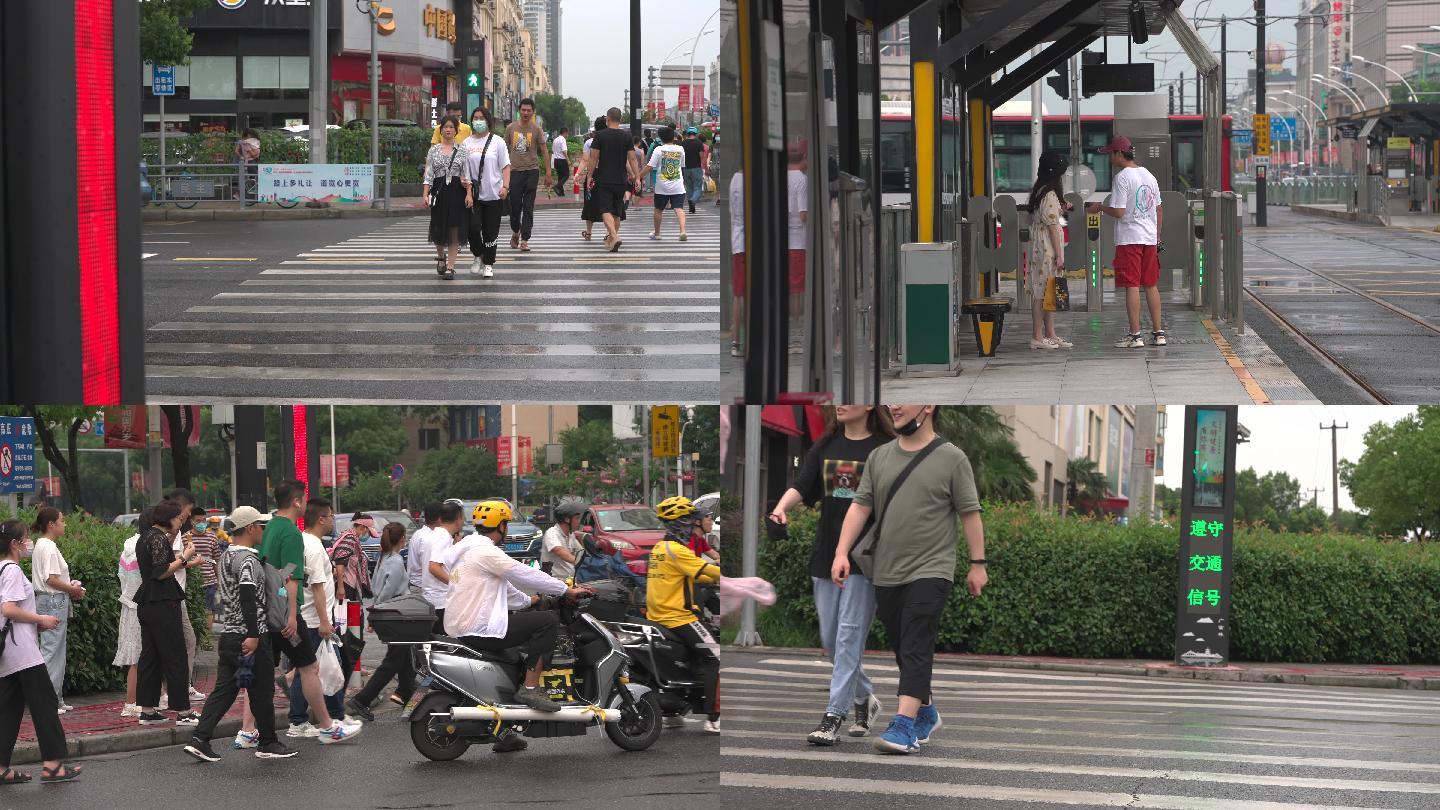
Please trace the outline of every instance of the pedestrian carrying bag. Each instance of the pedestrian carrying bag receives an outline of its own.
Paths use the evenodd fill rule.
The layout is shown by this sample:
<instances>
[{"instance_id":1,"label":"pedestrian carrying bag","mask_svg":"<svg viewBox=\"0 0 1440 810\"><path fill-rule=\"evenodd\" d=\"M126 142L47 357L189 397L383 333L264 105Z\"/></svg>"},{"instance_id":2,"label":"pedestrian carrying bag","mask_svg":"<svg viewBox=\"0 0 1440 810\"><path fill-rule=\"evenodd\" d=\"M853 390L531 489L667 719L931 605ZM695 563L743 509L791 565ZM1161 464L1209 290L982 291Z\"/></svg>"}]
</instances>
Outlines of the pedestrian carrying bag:
<instances>
[{"instance_id":1,"label":"pedestrian carrying bag","mask_svg":"<svg viewBox=\"0 0 1440 810\"><path fill-rule=\"evenodd\" d=\"M889 489L874 520L862 534L851 550L852 557L863 575L873 580L875 564L875 550L880 539L881 526L890 502L913 470L937 447L947 443L944 438L937 436L926 447L922 448L900 473Z\"/></svg>"},{"instance_id":2,"label":"pedestrian carrying bag","mask_svg":"<svg viewBox=\"0 0 1440 810\"><path fill-rule=\"evenodd\" d=\"M333 639L323 639L320 644L317 653L321 690L323 695L332 696L342 691L345 687L345 676L340 664L336 643Z\"/></svg>"},{"instance_id":3,"label":"pedestrian carrying bag","mask_svg":"<svg viewBox=\"0 0 1440 810\"><path fill-rule=\"evenodd\" d=\"M0 630L0 658L2 660L8 639L13 639L13 621L7 618L5 622L4 630ZM3 572L7 566L12 566L16 564L10 561L6 561L5 565L0 565L0 572Z\"/></svg>"},{"instance_id":4,"label":"pedestrian carrying bag","mask_svg":"<svg viewBox=\"0 0 1440 810\"><path fill-rule=\"evenodd\" d=\"M1043 304L1045 311L1054 312L1068 312L1070 308L1070 301L1068 289L1068 280L1062 276L1051 276L1046 281Z\"/></svg>"},{"instance_id":5,"label":"pedestrian carrying bag","mask_svg":"<svg viewBox=\"0 0 1440 810\"><path fill-rule=\"evenodd\" d=\"M445 172L443 176L433 179L440 180L444 184L449 184L449 172L460 152L460 147L458 143L452 149L452 155ZM430 202L432 206L438 203L441 183L432 183L430 193Z\"/></svg>"}]
</instances>

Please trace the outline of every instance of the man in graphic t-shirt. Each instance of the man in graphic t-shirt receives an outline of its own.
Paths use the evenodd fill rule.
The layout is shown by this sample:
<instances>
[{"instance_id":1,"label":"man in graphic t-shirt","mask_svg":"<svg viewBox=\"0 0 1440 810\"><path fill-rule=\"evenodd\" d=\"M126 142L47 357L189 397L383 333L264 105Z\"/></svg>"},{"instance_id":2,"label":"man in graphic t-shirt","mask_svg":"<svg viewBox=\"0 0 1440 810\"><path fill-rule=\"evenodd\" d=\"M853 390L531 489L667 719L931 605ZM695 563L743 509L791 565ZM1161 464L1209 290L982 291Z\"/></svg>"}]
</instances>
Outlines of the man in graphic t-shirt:
<instances>
[{"instance_id":1,"label":"man in graphic t-shirt","mask_svg":"<svg viewBox=\"0 0 1440 810\"><path fill-rule=\"evenodd\" d=\"M1157 287L1159 271L1157 236L1163 219L1157 181L1148 170L1135 163L1132 143L1128 137L1116 135L1108 145L1097 150L1102 154L1108 154L1112 168L1116 170L1108 203L1091 203L1086 206L1087 213L1104 213L1116 218L1114 270L1116 287L1125 290L1130 331L1113 345L1119 348L1139 348L1146 346L1140 331L1140 289L1144 288L1153 327L1152 340L1154 346L1166 346L1167 340L1161 317L1161 299Z\"/></svg>"},{"instance_id":2,"label":"man in graphic t-shirt","mask_svg":"<svg viewBox=\"0 0 1440 810\"><path fill-rule=\"evenodd\" d=\"M551 163L548 144L542 130L534 119L534 100L525 97L519 104L519 120L507 125L505 139L511 164L511 177L508 197L512 235L511 246L529 252L528 241L532 232L535 201L542 167L547 184L551 178Z\"/></svg>"}]
</instances>

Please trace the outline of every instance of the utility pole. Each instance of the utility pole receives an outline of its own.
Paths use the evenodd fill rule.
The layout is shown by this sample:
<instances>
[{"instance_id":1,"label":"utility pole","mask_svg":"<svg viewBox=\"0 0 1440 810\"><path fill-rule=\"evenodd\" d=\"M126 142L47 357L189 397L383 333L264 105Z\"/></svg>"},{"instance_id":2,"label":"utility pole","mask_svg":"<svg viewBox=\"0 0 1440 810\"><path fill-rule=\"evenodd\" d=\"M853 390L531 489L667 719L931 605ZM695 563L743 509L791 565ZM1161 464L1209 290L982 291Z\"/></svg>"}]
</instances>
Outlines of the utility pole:
<instances>
[{"instance_id":1,"label":"utility pole","mask_svg":"<svg viewBox=\"0 0 1440 810\"><path fill-rule=\"evenodd\" d=\"M1255 0L1256 20L1256 43L1255 56L1256 60L1255 99L1254 111L1256 115L1263 115L1265 111L1266 94L1265 73L1265 0ZM1256 227L1267 227L1266 205L1266 166L1257 166L1255 170L1256 180L1256 207L1254 213Z\"/></svg>"},{"instance_id":2,"label":"utility pole","mask_svg":"<svg viewBox=\"0 0 1440 810\"><path fill-rule=\"evenodd\" d=\"M518 453L518 434L517 419L518 405L511 404L511 458L512 508L518 508L518 471L520 464Z\"/></svg>"},{"instance_id":3,"label":"utility pole","mask_svg":"<svg viewBox=\"0 0 1440 810\"><path fill-rule=\"evenodd\" d=\"M642 135L641 108L641 43L642 39L641 16L641 0L630 0L630 89L627 97L626 110L630 126L632 139Z\"/></svg>"},{"instance_id":4,"label":"utility pole","mask_svg":"<svg viewBox=\"0 0 1440 810\"><path fill-rule=\"evenodd\" d=\"M1318 507L1318 493L1326 490L1323 488L1314 487L1307 490L1312 492L1312 506Z\"/></svg>"},{"instance_id":5,"label":"utility pole","mask_svg":"<svg viewBox=\"0 0 1440 810\"><path fill-rule=\"evenodd\" d=\"M1348 424L1339 427L1332 418L1332 426L1319 425L1320 429L1332 431L1332 519L1337 529L1339 528L1338 483L1338 429L1348 429Z\"/></svg>"},{"instance_id":6,"label":"utility pole","mask_svg":"<svg viewBox=\"0 0 1440 810\"><path fill-rule=\"evenodd\" d=\"M1179 115L1185 115L1185 85L1184 74L1182 70L1179 75L1178 81L1179 93Z\"/></svg>"},{"instance_id":7,"label":"utility pole","mask_svg":"<svg viewBox=\"0 0 1440 810\"><path fill-rule=\"evenodd\" d=\"M309 116L309 151L311 164L324 164L327 158L326 141L328 118L328 92L327 83L328 45L327 16L328 2L313 2L311 6Z\"/></svg>"},{"instance_id":8,"label":"utility pole","mask_svg":"<svg viewBox=\"0 0 1440 810\"><path fill-rule=\"evenodd\" d=\"M1228 87L1226 83L1227 33L1227 18L1222 13L1220 32L1220 53L1221 57L1219 65L1220 99L1219 115L1223 116L1226 112Z\"/></svg>"},{"instance_id":9,"label":"utility pole","mask_svg":"<svg viewBox=\"0 0 1440 810\"><path fill-rule=\"evenodd\" d=\"M650 431L651 406L641 406L642 432L644 444L642 454L642 482L643 500L647 505L651 503L652 498L651 485L651 463L652 449Z\"/></svg>"}]
</instances>

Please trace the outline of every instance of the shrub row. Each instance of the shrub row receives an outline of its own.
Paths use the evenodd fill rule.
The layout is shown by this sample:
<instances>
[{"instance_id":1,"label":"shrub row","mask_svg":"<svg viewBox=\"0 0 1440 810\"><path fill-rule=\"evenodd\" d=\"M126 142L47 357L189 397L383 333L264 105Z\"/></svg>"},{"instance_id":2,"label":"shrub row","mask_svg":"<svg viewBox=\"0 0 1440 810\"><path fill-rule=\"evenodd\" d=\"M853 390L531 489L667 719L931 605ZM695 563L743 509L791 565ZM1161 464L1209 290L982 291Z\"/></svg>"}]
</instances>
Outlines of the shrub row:
<instances>
[{"instance_id":1,"label":"shrub row","mask_svg":"<svg viewBox=\"0 0 1440 810\"><path fill-rule=\"evenodd\" d=\"M116 572L119 555L127 538L133 534L133 530L102 523L82 512L66 515L67 531L57 543L69 566L72 579L80 580L87 591L85 598L74 602L67 640L66 694L79 694L125 688L126 669L112 665L118 642L119 601L120 587ZM200 574L197 568L190 573L187 604L200 648L210 649L212 645ZM34 510L23 510L18 516L29 524L33 522ZM20 563L29 576L29 560ZM11 519L1 509L0 520Z\"/></svg>"},{"instance_id":2,"label":"shrub row","mask_svg":"<svg viewBox=\"0 0 1440 810\"><path fill-rule=\"evenodd\" d=\"M1173 658L1179 531L1161 524L1119 526L1096 520L1066 517L1028 505L991 504L985 514L990 583L981 599L971 599L961 584L953 592L937 639L940 649L981 654L1166 659ZM1297 535L1241 526L1234 541L1230 656L1237 661L1310 663L1429 664L1440 662L1440 625L1430 618L1440 614L1440 544L1405 544L1349 535ZM801 509L792 515L788 540L761 542L760 571L777 589L778 603L761 614L760 629L768 644L819 646L808 564L816 514ZM869 643L884 647L884 631L876 621ZM962 548L955 582L963 584L966 564Z\"/></svg>"}]
</instances>

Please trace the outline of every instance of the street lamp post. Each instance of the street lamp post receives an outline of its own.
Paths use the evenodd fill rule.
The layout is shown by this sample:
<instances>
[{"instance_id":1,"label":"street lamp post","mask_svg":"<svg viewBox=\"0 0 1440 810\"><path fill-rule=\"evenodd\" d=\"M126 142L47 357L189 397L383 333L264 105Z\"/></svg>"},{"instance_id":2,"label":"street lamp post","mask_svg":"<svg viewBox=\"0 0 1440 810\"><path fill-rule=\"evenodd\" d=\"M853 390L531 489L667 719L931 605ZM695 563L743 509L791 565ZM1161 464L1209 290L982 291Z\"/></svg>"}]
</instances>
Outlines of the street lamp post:
<instances>
[{"instance_id":1,"label":"street lamp post","mask_svg":"<svg viewBox=\"0 0 1440 810\"><path fill-rule=\"evenodd\" d=\"M695 107L693 74L694 58L694 53L698 48L698 40L707 33L714 31L705 29L718 14L720 8L716 8L715 12L703 22L694 40L690 56L690 62L686 80L691 86L689 110L690 116L689 120L692 125L694 121L694 107Z\"/></svg>"},{"instance_id":2,"label":"street lamp post","mask_svg":"<svg viewBox=\"0 0 1440 810\"><path fill-rule=\"evenodd\" d=\"M1380 106L1385 106L1388 102L1388 98L1383 90L1372 81L1362 75L1351 71L1350 75L1363 81L1375 90L1380 98ZM1344 71L1333 65L1329 67L1331 71L1344 75Z\"/></svg>"},{"instance_id":3,"label":"street lamp post","mask_svg":"<svg viewBox=\"0 0 1440 810\"><path fill-rule=\"evenodd\" d=\"M1306 96L1296 93L1292 90L1286 89L1283 93L1301 100L1314 107L1317 112L1316 123L1323 121L1326 116L1324 109L1317 103ZM1327 145L1325 165L1330 165L1328 144ZM1333 144L1333 132L1328 140Z\"/></svg>"},{"instance_id":4,"label":"street lamp post","mask_svg":"<svg viewBox=\"0 0 1440 810\"><path fill-rule=\"evenodd\" d=\"M1365 108L1358 94L1349 88L1342 84L1329 79L1321 74L1315 73L1312 78L1331 88L1338 89L1345 93L1354 102L1357 113Z\"/></svg>"},{"instance_id":5,"label":"street lamp post","mask_svg":"<svg viewBox=\"0 0 1440 810\"><path fill-rule=\"evenodd\" d=\"M1385 64L1366 59L1358 54L1353 56L1353 58L1365 64L1369 64L1380 68L1396 76L1406 88L1413 102L1419 101L1412 87L1404 77L1403 75L1390 68Z\"/></svg>"},{"instance_id":6,"label":"street lamp post","mask_svg":"<svg viewBox=\"0 0 1440 810\"><path fill-rule=\"evenodd\" d=\"M370 70L371 110L370 121L372 174L378 161L379 156L378 119L378 89L380 74L380 67L378 57L378 37L377 37L379 6L378 0L357 0L357 6L363 2L365 6L358 9L366 14L369 21L370 37ZM378 199L373 199L371 208L378 207L382 202Z\"/></svg>"},{"instance_id":7,"label":"street lamp post","mask_svg":"<svg viewBox=\"0 0 1440 810\"><path fill-rule=\"evenodd\" d=\"M693 409L687 409L685 421L681 425L679 433L679 440L676 465L677 465L677 496L683 496L683 464L684 452L683 448L685 429L693 423Z\"/></svg>"},{"instance_id":8,"label":"street lamp post","mask_svg":"<svg viewBox=\"0 0 1440 810\"><path fill-rule=\"evenodd\" d=\"M1310 118L1306 115L1304 111L1293 105L1286 103L1276 96L1268 96L1269 100L1286 108L1297 113L1301 120L1306 124L1308 145L1308 149L1310 157L1309 161L1313 168L1314 142L1314 134L1315 130ZM1292 132L1292 146L1295 141Z\"/></svg>"}]
</instances>

